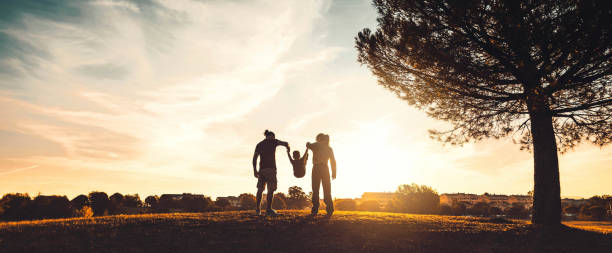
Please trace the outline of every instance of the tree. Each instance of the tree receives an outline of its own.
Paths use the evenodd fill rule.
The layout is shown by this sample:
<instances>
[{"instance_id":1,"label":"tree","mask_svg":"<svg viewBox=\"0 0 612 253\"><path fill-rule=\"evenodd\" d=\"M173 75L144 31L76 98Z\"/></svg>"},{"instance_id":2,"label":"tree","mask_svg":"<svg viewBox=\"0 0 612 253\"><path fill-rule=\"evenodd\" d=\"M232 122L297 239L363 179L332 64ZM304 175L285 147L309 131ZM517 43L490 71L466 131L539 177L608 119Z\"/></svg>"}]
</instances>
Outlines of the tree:
<instances>
[{"instance_id":1,"label":"tree","mask_svg":"<svg viewBox=\"0 0 612 253\"><path fill-rule=\"evenodd\" d=\"M240 207L243 209L255 209L256 205L256 199L254 195L249 193L244 193L240 195L239 194L239 199Z\"/></svg>"},{"instance_id":2,"label":"tree","mask_svg":"<svg viewBox=\"0 0 612 253\"><path fill-rule=\"evenodd\" d=\"M272 203L272 208L275 209L280 210L287 209L287 206L285 201L284 198L276 196L276 194L275 193L274 199Z\"/></svg>"},{"instance_id":3,"label":"tree","mask_svg":"<svg viewBox=\"0 0 612 253\"><path fill-rule=\"evenodd\" d=\"M125 195L124 198L123 204L125 207L132 208L137 208L142 206L142 202L138 194L135 194L131 195Z\"/></svg>"},{"instance_id":4,"label":"tree","mask_svg":"<svg viewBox=\"0 0 612 253\"><path fill-rule=\"evenodd\" d=\"M145 198L145 204L149 207L155 209L159 208L158 207L159 201L159 197L155 195L152 195Z\"/></svg>"},{"instance_id":5,"label":"tree","mask_svg":"<svg viewBox=\"0 0 612 253\"><path fill-rule=\"evenodd\" d=\"M335 201L334 205L337 210L344 211L354 211L357 209L357 205L355 200L351 199L342 199Z\"/></svg>"},{"instance_id":6,"label":"tree","mask_svg":"<svg viewBox=\"0 0 612 253\"><path fill-rule=\"evenodd\" d=\"M32 201L28 194L14 193L16 194L5 194L0 201L0 208L3 212L0 214L0 218L4 220L20 220L31 219L32 215L31 209Z\"/></svg>"},{"instance_id":7,"label":"tree","mask_svg":"<svg viewBox=\"0 0 612 253\"><path fill-rule=\"evenodd\" d=\"M33 214L33 218L39 219L52 218L64 218L69 217L73 215L73 210L70 202L66 196L46 196L40 195L35 197L33 201L31 206Z\"/></svg>"},{"instance_id":8,"label":"tree","mask_svg":"<svg viewBox=\"0 0 612 253\"><path fill-rule=\"evenodd\" d=\"M527 211L523 205L519 203L513 203L512 206L505 211L508 216L514 218L524 218L528 216L528 212Z\"/></svg>"},{"instance_id":9,"label":"tree","mask_svg":"<svg viewBox=\"0 0 612 253\"><path fill-rule=\"evenodd\" d=\"M124 196L120 193L117 192L117 193L112 194L109 198L110 201L109 212L115 214L121 213L121 212L123 208Z\"/></svg>"},{"instance_id":10,"label":"tree","mask_svg":"<svg viewBox=\"0 0 612 253\"><path fill-rule=\"evenodd\" d=\"M211 198L206 196L200 195L187 194L183 194L181 200L180 199L181 208L184 210L194 212L201 212L210 210L214 207L214 203Z\"/></svg>"},{"instance_id":11,"label":"tree","mask_svg":"<svg viewBox=\"0 0 612 253\"><path fill-rule=\"evenodd\" d=\"M558 1L462 1L440 0L413 1L373 0L379 14L377 31L365 29L355 37L359 63L367 65L382 85L413 106L426 111L429 116L450 122L453 127L447 131L429 130L433 138L456 145L492 137L497 139L515 133L520 135L521 149L532 149L534 160L534 207L533 224L560 226L561 210L558 160L557 151L567 151L582 141L588 141L602 146L610 143L612 138L612 56L611 9L609 1L582 1L578 0Z\"/></svg>"},{"instance_id":12,"label":"tree","mask_svg":"<svg viewBox=\"0 0 612 253\"><path fill-rule=\"evenodd\" d=\"M90 206L91 204L88 197L85 195L81 194L71 200L71 204L74 209L79 210L83 208L85 206Z\"/></svg>"},{"instance_id":13,"label":"tree","mask_svg":"<svg viewBox=\"0 0 612 253\"><path fill-rule=\"evenodd\" d=\"M579 207L572 205L566 206L563 210L564 213L575 216L576 215L578 214L580 210Z\"/></svg>"},{"instance_id":14,"label":"tree","mask_svg":"<svg viewBox=\"0 0 612 253\"><path fill-rule=\"evenodd\" d=\"M489 209L490 207L488 203L483 201L480 201L473 205L468 211L471 215L482 216L488 216L489 214Z\"/></svg>"},{"instance_id":15,"label":"tree","mask_svg":"<svg viewBox=\"0 0 612 253\"><path fill-rule=\"evenodd\" d=\"M495 206L491 206L488 211L489 216L490 215L493 215L494 216L503 214L503 212L500 208Z\"/></svg>"},{"instance_id":16,"label":"tree","mask_svg":"<svg viewBox=\"0 0 612 253\"><path fill-rule=\"evenodd\" d=\"M304 209L307 205L308 207L309 200L308 196L306 194L302 189L302 188L297 186L293 186L288 189L287 203L288 207L288 208L295 209Z\"/></svg>"},{"instance_id":17,"label":"tree","mask_svg":"<svg viewBox=\"0 0 612 253\"><path fill-rule=\"evenodd\" d=\"M606 214L606 210L604 207L600 206L593 206L589 208L590 216L592 220L603 220Z\"/></svg>"},{"instance_id":18,"label":"tree","mask_svg":"<svg viewBox=\"0 0 612 253\"><path fill-rule=\"evenodd\" d=\"M467 204L464 202L453 202L451 207L451 211L453 215L457 216L464 215L467 213Z\"/></svg>"},{"instance_id":19,"label":"tree","mask_svg":"<svg viewBox=\"0 0 612 253\"><path fill-rule=\"evenodd\" d=\"M396 201L397 207L400 212L417 213L437 213L439 210L440 199L438 193L432 188L428 186L424 185L418 185L414 183L410 185L402 185L398 186L396 193Z\"/></svg>"},{"instance_id":20,"label":"tree","mask_svg":"<svg viewBox=\"0 0 612 253\"><path fill-rule=\"evenodd\" d=\"M227 199L223 198L222 199L218 199L215 201L215 205L223 210L224 210L228 209L231 203Z\"/></svg>"},{"instance_id":21,"label":"tree","mask_svg":"<svg viewBox=\"0 0 612 253\"><path fill-rule=\"evenodd\" d=\"M110 201L107 194L104 192L99 192L95 191L89 193L89 199L91 202L91 207L95 216L99 216L108 214L108 210L110 207Z\"/></svg>"}]
</instances>

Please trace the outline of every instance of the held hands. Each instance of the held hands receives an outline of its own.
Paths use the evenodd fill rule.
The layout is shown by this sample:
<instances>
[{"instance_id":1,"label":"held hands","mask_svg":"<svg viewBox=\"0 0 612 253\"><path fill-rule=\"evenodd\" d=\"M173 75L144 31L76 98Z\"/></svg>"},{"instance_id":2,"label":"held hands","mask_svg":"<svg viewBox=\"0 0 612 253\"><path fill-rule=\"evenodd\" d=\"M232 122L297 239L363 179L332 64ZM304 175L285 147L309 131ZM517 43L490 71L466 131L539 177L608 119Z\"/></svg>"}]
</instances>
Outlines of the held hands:
<instances>
[{"instance_id":1,"label":"held hands","mask_svg":"<svg viewBox=\"0 0 612 253\"><path fill-rule=\"evenodd\" d=\"M259 177L259 174L257 170L254 170L254 177L257 178Z\"/></svg>"}]
</instances>

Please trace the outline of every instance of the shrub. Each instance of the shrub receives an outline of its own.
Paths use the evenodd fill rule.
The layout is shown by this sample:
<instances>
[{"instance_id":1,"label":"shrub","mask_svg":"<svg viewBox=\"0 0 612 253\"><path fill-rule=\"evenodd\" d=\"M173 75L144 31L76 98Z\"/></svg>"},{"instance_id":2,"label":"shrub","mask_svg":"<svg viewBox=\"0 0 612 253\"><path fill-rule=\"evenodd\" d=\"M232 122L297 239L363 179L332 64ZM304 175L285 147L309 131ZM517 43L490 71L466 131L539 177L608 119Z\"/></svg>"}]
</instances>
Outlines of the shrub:
<instances>
[{"instance_id":1,"label":"shrub","mask_svg":"<svg viewBox=\"0 0 612 253\"><path fill-rule=\"evenodd\" d=\"M283 198L275 196L273 201L272 204L272 208L275 209L280 210L288 208Z\"/></svg>"},{"instance_id":2,"label":"shrub","mask_svg":"<svg viewBox=\"0 0 612 253\"><path fill-rule=\"evenodd\" d=\"M452 209L452 207L446 204L444 204L440 206L440 214L446 215L450 215L453 214Z\"/></svg>"},{"instance_id":3,"label":"shrub","mask_svg":"<svg viewBox=\"0 0 612 253\"><path fill-rule=\"evenodd\" d=\"M82 195L78 195L78 196L71 200L71 204L73 208L73 209L78 210L82 209L85 206L90 206L91 204L89 199L86 195L80 194Z\"/></svg>"},{"instance_id":4,"label":"shrub","mask_svg":"<svg viewBox=\"0 0 612 253\"><path fill-rule=\"evenodd\" d=\"M46 196L38 195L32 202L32 212L34 213L33 217L38 219L53 218L62 218L71 217L73 213L72 208L70 202L66 196Z\"/></svg>"},{"instance_id":5,"label":"shrub","mask_svg":"<svg viewBox=\"0 0 612 253\"><path fill-rule=\"evenodd\" d=\"M249 193L244 193L240 195L239 196L239 200L241 209L255 209L256 205L256 199L254 195Z\"/></svg>"},{"instance_id":6,"label":"shrub","mask_svg":"<svg viewBox=\"0 0 612 253\"><path fill-rule=\"evenodd\" d=\"M131 195L125 195L124 198L123 204L125 207L132 208L137 208L142 206L142 202L138 194L135 194Z\"/></svg>"},{"instance_id":7,"label":"shrub","mask_svg":"<svg viewBox=\"0 0 612 253\"><path fill-rule=\"evenodd\" d=\"M229 200L225 199L218 199L214 204L222 210L226 210L229 209L230 205L230 204Z\"/></svg>"},{"instance_id":8,"label":"shrub","mask_svg":"<svg viewBox=\"0 0 612 253\"><path fill-rule=\"evenodd\" d=\"M360 203L358 209L362 211L380 211L380 204L378 201L374 200L367 200Z\"/></svg>"},{"instance_id":9,"label":"shrub","mask_svg":"<svg viewBox=\"0 0 612 253\"><path fill-rule=\"evenodd\" d=\"M115 193L109 197L110 204L109 207L109 212L113 214L117 214L122 212L123 211L123 207L124 197L121 193Z\"/></svg>"},{"instance_id":10,"label":"shrub","mask_svg":"<svg viewBox=\"0 0 612 253\"><path fill-rule=\"evenodd\" d=\"M400 185L395 193L397 194L396 201L397 206L400 212L415 213L439 213L440 198L437 192L432 188L428 186L424 185L418 185L414 183L410 185Z\"/></svg>"},{"instance_id":11,"label":"shrub","mask_svg":"<svg viewBox=\"0 0 612 253\"><path fill-rule=\"evenodd\" d=\"M351 199L340 199L342 200L337 200L335 203L335 207L337 210L346 211L353 211L357 209L357 204L355 200Z\"/></svg>"},{"instance_id":12,"label":"shrub","mask_svg":"<svg viewBox=\"0 0 612 253\"><path fill-rule=\"evenodd\" d=\"M288 208L292 209L296 209L300 210L305 208L310 205L309 204L309 199L307 195L302 189L302 188L297 186L293 186L288 189L288 195L286 201Z\"/></svg>"},{"instance_id":13,"label":"shrub","mask_svg":"<svg viewBox=\"0 0 612 253\"><path fill-rule=\"evenodd\" d=\"M100 216L108 214L109 209L110 205L110 201L107 194L104 192L99 192L95 191L90 193L89 194L89 199L91 202L91 207L93 211L95 216Z\"/></svg>"},{"instance_id":14,"label":"shrub","mask_svg":"<svg viewBox=\"0 0 612 253\"><path fill-rule=\"evenodd\" d=\"M16 194L5 194L0 201L0 207L3 211L0 218L4 220L23 220L32 218L31 207L31 203L32 201L28 194L14 193Z\"/></svg>"},{"instance_id":15,"label":"shrub","mask_svg":"<svg viewBox=\"0 0 612 253\"><path fill-rule=\"evenodd\" d=\"M94 214L91 207L89 206L84 206L80 209L75 210L75 216L78 217L90 218L93 217Z\"/></svg>"},{"instance_id":16,"label":"shrub","mask_svg":"<svg viewBox=\"0 0 612 253\"><path fill-rule=\"evenodd\" d=\"M159 197L155 195L153 195L145 198L145 204L149 207L154 209L158 208L159 202Z\"/></svg>"}]
</instances>

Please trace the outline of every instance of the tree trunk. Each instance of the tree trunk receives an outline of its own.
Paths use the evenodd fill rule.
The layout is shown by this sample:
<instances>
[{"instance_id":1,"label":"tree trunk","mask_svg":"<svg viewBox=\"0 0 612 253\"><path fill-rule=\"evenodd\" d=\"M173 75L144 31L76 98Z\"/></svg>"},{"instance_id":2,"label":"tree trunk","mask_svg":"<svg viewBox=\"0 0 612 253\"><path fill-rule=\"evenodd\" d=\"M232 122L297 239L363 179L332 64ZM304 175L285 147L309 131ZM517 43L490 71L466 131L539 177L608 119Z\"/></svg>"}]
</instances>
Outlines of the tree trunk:
<instances>
[{"instance_id":1,"label":"tree trunk","mask_svg":"<svg viewBox=\"0 0 612 253\"><path fill-rule=\"evenodd\" d=\"M550 113L547 105L538 104L535 107L531 106L532 110L530 110L531 130L533 141L534 167L534 185L532 223L538 225L559 226L561 221L561 211L560 188L557 148L552 121L552 116Z\"/></svg>"}]
</instances>

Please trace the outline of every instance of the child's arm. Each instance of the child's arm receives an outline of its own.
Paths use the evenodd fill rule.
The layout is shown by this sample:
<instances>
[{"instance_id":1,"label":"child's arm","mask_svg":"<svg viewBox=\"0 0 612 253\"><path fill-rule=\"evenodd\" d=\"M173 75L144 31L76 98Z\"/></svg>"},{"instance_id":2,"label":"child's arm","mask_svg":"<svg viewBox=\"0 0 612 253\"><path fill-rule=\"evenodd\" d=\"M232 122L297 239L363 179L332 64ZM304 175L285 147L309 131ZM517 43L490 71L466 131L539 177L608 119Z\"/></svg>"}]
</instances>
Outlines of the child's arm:
<instances>
[{"instance_id":1,"label":"child's arm","mask_svg":"<svg viewBox=\"0 0 612 253\"><path fill-rule=\"evenodd\" d=\"M303 161L304 166L306 166L307 160L308 160L309 152L308 154L309 148L307 147L304 153L304 155L302 159Z\"/></svg>"}]
</instances>

